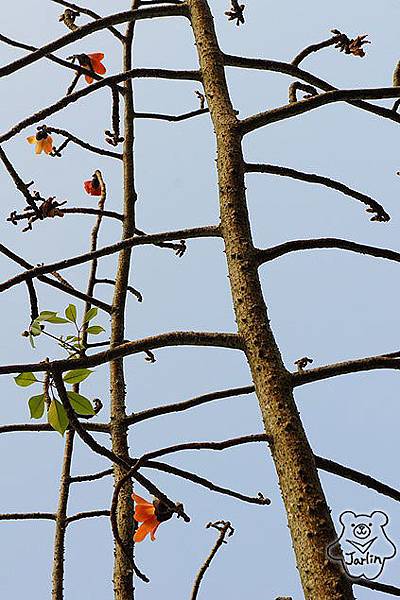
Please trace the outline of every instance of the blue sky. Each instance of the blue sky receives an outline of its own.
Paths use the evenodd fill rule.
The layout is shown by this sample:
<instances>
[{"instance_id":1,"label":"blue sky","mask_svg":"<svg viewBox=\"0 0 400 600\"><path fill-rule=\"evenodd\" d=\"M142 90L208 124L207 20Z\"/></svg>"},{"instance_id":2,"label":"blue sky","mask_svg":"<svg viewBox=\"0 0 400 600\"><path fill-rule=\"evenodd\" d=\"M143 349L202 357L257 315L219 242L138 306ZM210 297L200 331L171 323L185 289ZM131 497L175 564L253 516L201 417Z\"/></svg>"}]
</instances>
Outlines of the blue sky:
<instances>
[{"instance_id":1,"label":"blue sky","mask_svg":"<svg viewBox=\"0 0 400 600\"><path fill-rule=\"evenodd\" d=\"M399 250L400 190L397 124L339 103L263 129L245 137L244 149L247 160L279 164L335 178L378 199L393 218L389 223L371 223L361 204L325 188L266 175L248 175L248 200L255 243L263 248L296 238L337 237ZM249 494L263 491L273 500L270 507L249 506L163 475L150 475L172 497L183 502L193 521L188 525L175 519L160 527L156 543L145 542L137 548L137 561L152 583L136 582L137 599L188 598L195 574L216 537L203 526L212 519L229 519L237 531L210 569L200 594L214 596L223 591L234 600L257 595L302 597L283 508L270 455L261 444L217 453L185 453L169 461L202 474L214 481ZM299 356L312 356L316 365L398 350L398 264L335 250L294 253L260 269L272 326L288 369ZM322 3L310 0L294 5L248 1L245 26L238 28L224 18L229 2L211 1L222 49L228 53L290 61L302 47L326 38L334 26L351 37L368 32L371 41L362 60L329 48L305 60L303 68L342 88L388 86L398 57L399 7L397 1ZM395 372L378 371L333 379L296 389L296 400L314 452L371 474L397 488L399 375ZM142 230L153 232L218 223L214 133L208 115L177 124L142 120L136 125L137 223ZM143 293L144 303L128 300L127 337L131 339L171 330L235 330L222 243L218 240L189 241L187 254L180 260L171 251L147 246L134 251L130 282ZM126 360L129 411L190 398L209 391L250 384L250 376L243 355L233 350L176 348L157 351L153 366L137 355ZM1 477L0 512L55 511L63 442L56 433L25 434L0 435ZM35 131L28 129L3 146L25 181L35 179L35 189L68 202L68 206L91 206L94 200L84 194L82 183L99 167L108 185L107 208L121 210L121 170L118 162L87 153L70 144L61 160L35 156L24 138ZM129 434L132 455L173 443L194 440L219 440L263 430L256 398L252 395L220 401L192 411L139 424ZM0 595L41 600L49 596L53 526L51 522L0 523ZM2 242L34 264L47 262L86 251L92 218L75 216L46 221L25 234L5 221L11 210L22 210L23 200L4 171L0 171ZM102 600L111 598L112 547L109 521L103 518L71 525L68 533L65 589L66 599L92 597ZM62 97L71 80L71 72L45 60L0 81L2 132L24 117ZM136 30L135 66L195 69L197 63L191 28L183 18L138 23ZM0 364L61 356L59 349L41 339L34 352L20 334L29 322L26 286L17 286L0 297L2 316ZM2 34L39 46L66 33L58 18L63 9L52 2L25 0L2 7ZM227 69L232 96L240 117L286 103L290 77L278 74ZM389 514L388 534L400 546L400 511L395 502L354 484L323 473L322 480L335 522L343 509L367 513L381 509ZM103 132L110 127L109 92L103 90L45 121L49 125L64 128L93 143L103 145ZM143 80L135 82L136 110L176 114L197 108L196 82ZM119 72L121 60L118 41L106 32L98 33L58 52L62 58L78 52L103 51L108 72ZM29 421L27 401L31 391L15 387L11 377L1 377L2 424ZM68 513L109 507L111 479L73 487ZM85 395L103 399L102 421L107 419L109 391L107 368L98 368L81 390ZM109 466L78 443L72 473L94 472ZM71 300L39 283L40 309L62 311ZM128 8L126 0L87 0L87 6L105 15ZM386 567L380 580L400 587L398 555ZM106 221L101 232L101 245L120 239L120 224ZM86 287L87 266L66 271L65 275L82 290ZM99 271L102 277L113 277L116 257L101 259ZM2 44L0 58L2 66L24 53ZM2 280L18 272L18 267L0 256ZM355 594L359 600L385 597L358 587ZM98 296L110 301L111 288L99 286ZM108 331L109 317L103 313L98 320Z\"/></svg>"}]
</instances>

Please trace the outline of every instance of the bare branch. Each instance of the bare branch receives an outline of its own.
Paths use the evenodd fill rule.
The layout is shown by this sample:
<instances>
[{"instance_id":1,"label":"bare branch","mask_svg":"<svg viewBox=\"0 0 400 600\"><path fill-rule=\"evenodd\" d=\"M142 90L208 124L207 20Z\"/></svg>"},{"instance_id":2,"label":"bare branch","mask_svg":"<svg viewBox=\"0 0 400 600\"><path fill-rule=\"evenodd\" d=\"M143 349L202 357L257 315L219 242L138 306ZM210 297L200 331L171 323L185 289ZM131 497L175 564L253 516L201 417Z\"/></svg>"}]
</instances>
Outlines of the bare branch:
<instances>
[{"instance_id":1,"label":"bare branch","mask_svg":"<svg viewBox=\"0 0 400 600\"><path fill-rule=\"evenodd\" d=\"M398 501L400 501L400 491L385 484L368 475L355 470L328 459L319 456L315 456L315 460L317 468L326 472L337 475L355 482L359 484L374 490L379 493Z\"/></svg>"},{"instance_id":2,"label":"bare branch","mask_svg":"<svg viewBox=\"0 0 400 600\"><path fill-rule=\"evenodd\" d=\"M352 579L354 585L356 585L384 593L399 597L400 595L400 588L391 585L385 584L375 581L371 581L363 579Z\"/></svg>"},{"instance_id":3,"label":"bare branch","mask_svg":"<svg viewBox=\"0 0 400 600\"><path fill-rule=\"evenodd\" d=\"M51 1L64 6L73 10L79 13L85 14L96 20L103 18L95 12L87 8L78 5L73 3L68 2L65 0L51 0ZM115 37L121 41L125 41L125 36L121 33L114 27L111 26L107 28Z\"/></svg>"},{"instance_id":4,"label":"bare branch","mask_svg":"<svg viewBox=\"0 0 400 600\"><path fill-rule=\"evenodd\" d=\"M351 360L346 361L320 367L297 373L292 373L292 380L294 387L342 375L380 369L392 369L396 370L400 369L400 351L388 354L369 357L361 359Z\"/></svg>"},{"instance_id":5,"label":"bare branch","mask_svg":"<svg viewBox=\"0 0 400 600\"><path fill-rule=\"evenodd\" d=\"M210 226L183 230L173 231L155 234L149 234L142 236L135 236L121 241L109 246L104 247L92 252L90 252L67 259L46 265L35 267L0 284L0 292L1 292L21 282L49 273L85 263L104 256L114 254L124 248L128 248L140 245L155 244L163 243L168 240L200 238L209 237L220 237L220 229L216 226Z\"/></svg>"},{"instance_id":6,"label":"bare branch","mask_svg":"<svg viewBox=\"0 0 400 600\"><path fill-rule=\"evenodd\" d=\"M346 240L335 238L319 238L315 239L297 240L290 241L268 249L257 251L257 260L260 265L292 252L305 250L320 249L336 249L347 250L353 252L378 258L382 258L396 262L400 262L400 253L387 249L361 244Z\"/></svg>"},{"instance_id":7,"label":"bare branch","mask_svg":"<svg viewBox=\"0 0 400 600\"><path fill-rule=\"evenodd\" d=\"M112 211L104 210L106 211L101 211L97 209L89 207L86 208L82 207L71 207L69 208L59 208L60 211L63 215L68 214L80 214L101 216L116 219L123 222L124 218L122 214ZM12 211L11 215L6 219L14 224L19 221L28 219L35 214L29 211L18 214Z\"/></svg>"},{"instance_id":8,"label":"bare branch","mask_svg":"<svg viewBox=\"0 0 400 600\"><path fill-rule=\"evenodd\" d=\"M260 505L268 505L271 501L264 497L260 491L257 497L249 496L243 494L215 484L205 478L193 473L165 463L157 461L147 461L144 467L154 469L174 475L197 484L210 490L225 495L230 496L248 503Z\"/></svg>"},{"instance_id":9,"label":"bare branch","mask_svg":"<svg viewBox=\"0 0 400 600\"><path fill-rule=\"evenodd\" d=\"M189 112L178 115L170 115L154 113L146 112L135 112L134 115L135 118L163 120L164 121L174 122L178 122L182 121L204 114L209 113L209 108L205 108Z\"/></svg>"},{"instance_id":10,"label":"bare branch","mask_svg":"<svg viewBox=\"0 0 400 600\"><path fill-rule=\"evenodd\" d=\"M143 301L143 297L141 293L130 285L127 286L127 291L128 291L137 298L138 302L142 302ZM96 284L104 284L115 285L115 281L110 279L103 278L101 279L96 279Z\"/></svg>"},{"instance_id":11,"label":"bare branch","mask_svg":"<svg viewBox=\"0 0 400 600\"><path fill-rule=\"evenodd\" d=\"M19 520L51 520L56 521L56 514L50 513L32 512L34 513L6 513L0 514L0 521Z\"/></svg>"},{"instance_id":12,"label":"bare branch","mask_svg":"<svg viewBox=\"0 0 400 600\"><path fill-rule=\"evenodd\" d=\"M288 177L309 183L316 183L338 191L345 195L360 201L368 207L367 212L375 213L370 220L385 222L390 220L390 216L386 212L381 204L372 198L347 186L342 183L327 177L311 173L307 173L290 168L277 165L265 164L245 164L245 171L248 173L263 173L281 176Z\"/></svg>"},{"instance_id":13,"label":"bare branch","mask_svg":"<svg viewBox=\"0 0 400 600\"><path fill-rule=\"evenodd\" d=\"M56 433L52 426L47 423L30 423L28 424L23 423L19 424L4 425L0 426L0 434L4 433L23 432L47 432ZM86 430L91 431L102 433L109 433L109 423L82 423L82 425Z\"/></svg>"},{"instance_id":14,"label":"bare branch","mask_svg":"<svg viewBox=\"0 0 400 600\"><path fill-rule=\"evenodd\" d=\"M47 126L47 131L60 135L64 137L70 142L72 142L81 147L93 153L100 155L118 159L118 160L122 160L122 154L97 147L90 144L80 139L76 136L65 130L51 126ZM55 154L57 157L57 150Z\"/></svg>"},{"instance_id":15,"label":"bare branch","mask_svg":"<svg viewBox=\"0 0 400 600\"><path fill-rule=\"evenodd\" d=\"M68 525L73 522L84 519L89 518L105 516L105 517L109 517L111 511L107 510L95 510L93 511L89 511L78 513L69 517L67 517L66 521L66 525Z\"/></svg>"},{"instance_id":16,"label":"bare branch","mask_svg":"<svg viewBox=\"0 0 400 600\"><path fill-rule=\"evenodd\" d=\"M366 88L328 91L312 97L301 100L295 103L289 104L250 116L240 122L240 128L243 136L261 127L296 116L335 102L360 100L367 99L377 99L396 98L400 97L400 87L396 88L392 87L383 87L381 88Z\"/></svg>"},{"instance_id":17,"label":"bare branch","mask_svg":"<svg viewBox=\"0 0 400 600\"><path fill-rule=\"evenodd\" d=\"M131 414L126 419L127 424L135 424L145 420L166 414L184 411L207 403L222 399L239 396L240 395L250 394L254 392L254 385L235 388L208 393L185 401L147 409L140 412Z\"/></svg>"},{"instance_id":18,"label":"bare branch","mask_svg":"<svg viewBox=\"0 0 400 600\"><path fill-rule=\"evenodd\" d=\"M288 63L266 59L250 58L224 54L224 61L226 66L263 70L282 73L299 79L325 91L332 91L337 89L332 85L308 72L303 70ZM392 110L360 100L348 101L351 105L379 116L393 121L400 124L400 115Z\"/></svg>"},{"instance_id":19,"label":"bare branch","mask_svg":"<svg viewBox=\"0 0 400 600\"><path fill-rule=\"evenodd\" d=\"M217 540L214 546L199 571L196 577L192 591L191 600L196 600L198 596L198 592L203 578L213 559L218 551L226 541L226 537L233 536L234 530L229 521L219 521L215 523L208 523L206 527L208 528L212 527L215 528L220 532Z\"/></svg>"},{"instance_id":20,"label":"bare branch","mask_svg":"<svg viewBox=\"0 0 400 600\"><path fill-rule=\"evenodd\" d=\"M113 469L108 469L97 473L93 474L77 476L70 477L69 481L72 483L91 482L113 474Z\"/></svg>"}]
</instances>

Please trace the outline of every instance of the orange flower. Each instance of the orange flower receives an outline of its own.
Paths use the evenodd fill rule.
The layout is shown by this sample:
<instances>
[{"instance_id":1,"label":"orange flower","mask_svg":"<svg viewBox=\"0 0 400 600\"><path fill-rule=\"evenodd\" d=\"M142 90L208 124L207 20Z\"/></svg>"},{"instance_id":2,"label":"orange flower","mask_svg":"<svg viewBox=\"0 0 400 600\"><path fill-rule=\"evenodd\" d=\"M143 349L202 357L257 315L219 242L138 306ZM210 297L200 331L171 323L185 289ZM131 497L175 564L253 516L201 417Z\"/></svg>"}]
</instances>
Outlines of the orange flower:
<instances>
[{"instance_id":1,"label":"orange flower","mask_svg":"<svg viewBox=\"0 0 400 600\"><path fill-rule=\"evenodd\" d=\"M28 143L36 145L35 150L35 154L40 154L43 150L47 155L51 153L53 149L53 140L51 136L44 130L39 130L37 134L32 136L27 137Z\"/></svg>"},{"instance_id":2,"label":"orange flower","mask_svg":"<svg viewBox=\"0 0 400 600\"><path fill-rule=\"evenodd\" d=\"M153 542L155 539L155 533L160 523L156 515L156 508L154 504L147 501L133 492L132 498L136 503L134 515L134 519L138 522L143 522L136 531L133 538L135 542L140 542L144 540L146 536L150 533L150 537Z\"/></svg>"},{"instance_id":3,"label":"orange flower","mask_svg":"<svg viewBox=\"0 0 400 600\"><path fill-rule=\"evenodd\" d=\"M96 174L94 174L91 180L88 180L84 181L84 188L88 195L99 196L101 195L101 186L98 178Z\"/></svg>"},{"instance_id":4,"label":"orange flower","mask_svg":"<svg viewBox=\"0 0 400 600\"><path fill-rule=\"evenodd\" d=\"M81 67L87 68L88 70L98 74L102 75L106 73L106 68L101 62L104 57L104 53L93 53L89 54L83 54L77 55L77 58ZM90 75L85 75L85 79L88 84L92 84L94 78Z\"/></svg>"}]
</instances>

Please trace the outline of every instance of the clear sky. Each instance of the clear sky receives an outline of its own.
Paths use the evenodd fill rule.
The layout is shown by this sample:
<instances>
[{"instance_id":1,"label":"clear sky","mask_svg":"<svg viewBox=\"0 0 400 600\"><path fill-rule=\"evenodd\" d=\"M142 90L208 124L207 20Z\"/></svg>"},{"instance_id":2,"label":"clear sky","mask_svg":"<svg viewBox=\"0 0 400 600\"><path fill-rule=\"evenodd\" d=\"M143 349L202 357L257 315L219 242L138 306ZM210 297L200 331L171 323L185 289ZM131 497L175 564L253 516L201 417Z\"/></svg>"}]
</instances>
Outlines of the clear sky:
<instances>
[{"instance_id":1,"label":"clear sky","mask_svg":"<svg viewBox=\"0 0 400 600\"><path fill-rule=\"evenodd\" d=\"M297 238L337 237L399 250L400 190L398 147L399 124L338 103L260 130L244 139L247 160L279 164L335 178L378 199L393 218L389 223L371 223L362 205L332 190L265 175L248 175L248 200L255 241L261 248ZM203 527L209 520L229 519L237 530L208 573L199 597L217 597L222 592L231 598L291 596L297 600L302 596L274 470L268 451L259 444L218 453L185 453L168 461L203 474L215 482L252 495L261 490L272 499L271 507L250 506L151 471L154 481L173 498L183 502L193 521L188 525L175 519L160 527L157 541L140 543L136 553L139 566L151 577L151 584L136 583L136 598L145 600L188 598L195 574L213 543L216 535ZM399 265L334 249L292 254L262 268L261 275L272 326L288 369L302 355L313 357L315 365L399 350ZM398 57L399 4L396 0L277 3L248 0L244 27L226 21L227 0L211 1L222 49L227 53L289 61L302 47L329 37L330 28L339 28L351 37L368 32L371 41L364 59L343 55L331 47L305 60L303 67L341 88L388 86ZM371 474L398 488L399 373L378 371L333 379L296 389L296 400L314 452ZM137 223L146 233L218 223L214 133L208 115L177 124L141 120L136 126ZM143 293L144 303L128 299L127 336L131 339L171 330L235 330L222 244L216 240L189 241L187 254L179 260L171 251L148 246L134 251L130 282ZM133 411L251 382L244 356L233 350L176 348L156 351L157 362L151 365L138 356L126 359L128 410ZM52 433L17 434L0 435L1 477L0 512L55 511L64 440ZM24 180L35 180L35 189L68 202L68 206L90 206L94 200L84 194L82 182L100 167L108 186L107 208L121 210L121 165L70 145L62 158L35 157L25 138L36 130L27 129L4 146ZM178 415L155 419L131 429L130 444L134 455L177 442L222 439L263 431L255 395L228 399ZM0 523L0 597L41 599L49 598L53 526L51 522ZM71 216L39 223L29 234L5 221L10 211L23 209L23 200L4 171L0 173L1 197L1 241L35 265L87 251L92 217ZM86 598L111 599L112 548L109 520L103 517L74 524L68 529L65 590L67 600ZM44 59L14 75L0 80L2 133L19 120L63 96L73 74ZM191 27L180 17L139 23L136 30L135 67L197 68ZM58 348L41 339L34 351L20 334L30 322L25 285L1 294L0 364L61 356ZM62 8L47 0L22 0L2 6L0 33L39 46L66 33L58 18ZM287 103L288 77L278 74L227 69L233 101L241 117ZM358 485L322 473L322 480L335 522L344 509L367 513L380 509L389 515L388 535L400 548L400 511L396 503ZM110 128L109 92L104 89L48 119L46 124L66 129L95 144L103 145L103 131ZM197 108L196 82L135 81L136 110L176 114ZM1 377L1 424L30 421L27 402L31 389L17 388L11 377ZM104 52L108 73L119 72L121 60L118 40L103 31L58 52L62 58L78 52ZM73 486L68 513L109 507L111 479ZM108 370L99 367L81 389L86 396L102 398L105 407L97 419L106 421L109 403ZM78 443L73 464L73 474L102 470L109 466ZM39 284L40 308L62 312L70 300L64 295ZM104 15L129 8L127 0L86 0L86 5ZM380 580L400 587L400 560L398 556L388 563ZM106 220L101 231L101 245L120 239L120 225ZM82 290L86 287L87 268L73 268L64 274ZM19 267L0 256L1 280L18 272ZM0 45L1 66L25 53ZM102 277L113 277L116 258L102 259L99 270ZM358 600L380 599L384 595L357 587ZM110 301L111 288L99 286L98 296ZM109 331L109 317L102 313L97 320Z\"/></svg>"}]
</instances>

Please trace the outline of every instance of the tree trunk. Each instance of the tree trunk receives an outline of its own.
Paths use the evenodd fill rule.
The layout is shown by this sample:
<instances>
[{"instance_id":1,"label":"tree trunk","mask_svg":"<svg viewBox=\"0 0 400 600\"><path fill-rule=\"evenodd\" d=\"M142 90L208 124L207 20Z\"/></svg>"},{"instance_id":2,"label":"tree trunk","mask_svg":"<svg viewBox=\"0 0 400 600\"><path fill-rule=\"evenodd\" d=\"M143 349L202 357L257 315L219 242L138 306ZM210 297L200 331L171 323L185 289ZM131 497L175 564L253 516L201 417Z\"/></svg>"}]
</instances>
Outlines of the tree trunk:
<instances>
[{"instance_id":1,"label":"tree trunk","mask_svg":"<svg viewBox=\"0 0 400 600\"><path fill-rule=\"evenodd\" d=\"M231 103L224 72L223 57L219 48L212 17L206 0L188 0L204 87L216 135L221 224L224 241L232 295L238 331L245 345L246 353L267 434L272 438L271 449L287 514L288 522L306 600L353 600L352 586L337 564L328 561L326 551L336 534L318 476L313 456L294 401L290 374L285 368L271 329L260 283L251 232L246 200L240 124Z\"/></svg>"}]
</instances>

